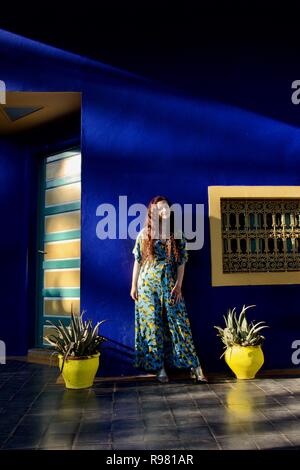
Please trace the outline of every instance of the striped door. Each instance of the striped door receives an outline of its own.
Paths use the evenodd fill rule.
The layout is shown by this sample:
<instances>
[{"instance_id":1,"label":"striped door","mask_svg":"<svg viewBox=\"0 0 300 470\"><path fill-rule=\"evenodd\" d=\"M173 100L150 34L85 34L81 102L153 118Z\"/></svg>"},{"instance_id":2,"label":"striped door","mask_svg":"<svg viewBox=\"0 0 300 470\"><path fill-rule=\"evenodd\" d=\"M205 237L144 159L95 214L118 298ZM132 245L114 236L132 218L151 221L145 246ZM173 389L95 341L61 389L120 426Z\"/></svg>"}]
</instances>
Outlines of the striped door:
<instances>
[{"instance_id":1,"label":"striped door","mask_svg":"<svg viewBox=\"0 0 300 470\"><path fill-rule=\"evenodd\" d=\"M44 346L48 345L42 337L52 332L52 327L46 325L46 320L49 319L56 323L60 319L64 322L69 322L71 308L75 314L80 312L80 235L81 205L81 151L77 148L72 150L49 156L44 159L42 180L41 201L42 208L41 215L41 225L39 259L39 281L38 346Z\"/></svg>"}]
</instances>

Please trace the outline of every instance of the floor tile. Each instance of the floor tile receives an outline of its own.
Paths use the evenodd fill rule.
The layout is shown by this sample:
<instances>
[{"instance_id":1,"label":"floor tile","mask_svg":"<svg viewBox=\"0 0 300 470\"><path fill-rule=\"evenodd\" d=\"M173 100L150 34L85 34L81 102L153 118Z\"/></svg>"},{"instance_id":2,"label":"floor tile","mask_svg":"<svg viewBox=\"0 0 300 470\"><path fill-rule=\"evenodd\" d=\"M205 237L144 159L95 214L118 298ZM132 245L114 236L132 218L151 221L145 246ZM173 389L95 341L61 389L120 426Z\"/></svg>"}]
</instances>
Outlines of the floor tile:
<instances>
[{"instance_id":1,"label":"floor tile","mask_svg":"<svg viewBox=\"0 0 300 470\"><path fill-rule=\"evenodd\" d=\"M152 426L150 427L146 427L144 432L145 440L154 440L159 438L160 441L167 440L174 440L172 439L178 440L179 436L176 427L170 428L169 426L165 427L159 426Z\"/></svg>"},{"instance_id":2,"label":"floor tile","mask_svg":"<svg viewBox=\"0 0 300 470\"><path fill-rule=\"evenodd\" d=\"M73 444L72 449L75 450L110 450L112 449L112 445L110 444L98 444L94 443L92 444Z\"/></svg>"},{"instance_id":3,"label":"floor tile","mask_svg":"<svg viewBox=\"0 0 300 470\"><path fill-rule=\"evenodd\" d=\"M216 441L212 439L208 440L190 440L185 442L183 441L180 443L184 446L185 450L218 450L221 448L220 447Z\"/></svg>"},{"instance_id":4,"label":"floor tile","mask_svg":"<svg viewBox=\"0 0 300 470\"><path fill-rule=\"evenodd\" d=\"M256 449L273 449L300 448L300 377L282 378L259 378L249 381L238 381L233 377L223 374L213 376L208 384L195 385L188 379L173 379L167 384L161 384L154 380L145 379L120 382L114 381L95 383L92 388L83 390L66 390L63 383L56 383L58 375L57 369L37 364L8 361L5 372L0 370L0 445L2 449L46 449L143 450L185 450Z\"/></svg>"},{"instance_id":5,"label":"floor tile","mask_svg":"<svg viewBox=\"0 0 300 470\"><path fill-rule=\"evenodd\" d=\"M231 436L221 436L216 438L217 442L221 445L222 450L257 450L258 448L254 439L250 439L249 437Z\"/></svg>"},{"instance_id":6,"label":"floor tile","mask_svg":"<svg viewBox=\"0 0 300 470\"><path fill-rule=\"evenodd\" d=\"M84 432L86 433L81 433L77 434L75 439L74 440L74 441L76 445L81 444L87 445L88 444L95 444L93 443L100 444L107 444L112 442L111 432L96 433L92 433Z\"/></svg>"},{"instance_id":7,"label":"floor tile","mask_svg":"<svg viewBox=\"0 0 300 470\"><path fill-rule=\"evenodd\" d=\"M172 440L168 441L166 440L162 441L157 439L150 439L145 442L145 449L148 450L171 450L184 449L183 443L178 440Z\"/></svg>"},{"instance_id":8,"label":"floor tile","mask_svg":"<svg viewBox=\"0 0 300 470\"><path fill-rule=\"evenodd\" d=\"M280 434L274 433L270 434L257 434L253 436L256 443L259 449L267 449L271 450L282 449L287 449L291 448L292 445L290 441L284 436Z\"/></svg>"}]
</instances>

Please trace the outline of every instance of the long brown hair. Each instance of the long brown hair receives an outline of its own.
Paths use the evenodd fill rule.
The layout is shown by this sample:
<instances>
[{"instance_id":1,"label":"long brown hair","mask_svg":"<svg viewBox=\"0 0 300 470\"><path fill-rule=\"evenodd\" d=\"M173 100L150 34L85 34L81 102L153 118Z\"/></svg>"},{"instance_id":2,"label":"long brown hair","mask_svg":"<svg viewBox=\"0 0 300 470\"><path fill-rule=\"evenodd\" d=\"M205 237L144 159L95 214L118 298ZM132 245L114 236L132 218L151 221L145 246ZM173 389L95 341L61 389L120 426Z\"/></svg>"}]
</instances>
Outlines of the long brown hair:
<instances>
[{"instance_id":1,"label":"long brown hair","mask_svg":"<svg viewBox=\"0 0 300 470\"><path fill-rule=\"evenodd\" d=\"M155 240L152 236L151 230L153 226L153 221L152 214L154 205L161 201L166 201L170 208L170 236L166 242L167 254L168 260L174 252L176 261L178 261L179 257L178 240L174 236L174 213L171 206L170 200L166 197L159 195L152 198L148 205L147 210L147 215L144 226L145 233L142 239L142 263L148 259L154 259L154 246Z\"/></svg>"}]
</instances>

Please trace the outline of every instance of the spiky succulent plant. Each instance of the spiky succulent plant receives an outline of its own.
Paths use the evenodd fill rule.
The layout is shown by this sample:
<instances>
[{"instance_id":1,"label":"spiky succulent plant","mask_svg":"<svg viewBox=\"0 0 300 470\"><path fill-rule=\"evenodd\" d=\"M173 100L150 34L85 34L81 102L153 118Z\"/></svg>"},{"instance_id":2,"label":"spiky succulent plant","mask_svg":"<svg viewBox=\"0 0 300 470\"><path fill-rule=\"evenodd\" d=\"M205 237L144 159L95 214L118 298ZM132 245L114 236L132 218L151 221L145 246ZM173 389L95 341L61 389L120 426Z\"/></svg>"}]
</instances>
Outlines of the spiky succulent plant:
<instances>
[{"instance_id":1,"label":"spiky succulent plant","mask_svg":"<svg viewBox=\"0 0 300 470\"><path fill-rule=\"evenodd\" d=\"M63 358L61 373L63 369L65 361L69 356L74 357L85 357L93 355L98 352L98 349L102 342L107 341L106 337L98 335L99 326L107 320L99 321L94 327L91 320L83 321L84 309L80 315L75 315L71 310L71 316L70 325L64 325L60 319L57 324L56 324L49 320L46 321L56 330L55 333L44 336L44 338L50 345L54 346L55 350L54 352L61 354Z\"/></svg>"},{"instance_id":2,"label":"spiky succulent plant","mask_svg":"<svg viewBox=\"0 0 300 470\"><path fill-rule=\"evenodd\" d=\"M256 323L253 321L248 323L246 316L246 310L251 307L255 307L255 305L246 306L244 305L238 317L237 318L236 307L232 309L228 309L227 317L223 316L225 323L225 329L218 326L214 326L218 331L217 337L218 335L224 344L225 350L221 356L222 357L225 353L226 349L232 347L233 345L250 346L254 346L261 345L266 338L260 334L261 329L269 327L267 325L263 325L264 321Z\"/></svg>"}]
</instances>

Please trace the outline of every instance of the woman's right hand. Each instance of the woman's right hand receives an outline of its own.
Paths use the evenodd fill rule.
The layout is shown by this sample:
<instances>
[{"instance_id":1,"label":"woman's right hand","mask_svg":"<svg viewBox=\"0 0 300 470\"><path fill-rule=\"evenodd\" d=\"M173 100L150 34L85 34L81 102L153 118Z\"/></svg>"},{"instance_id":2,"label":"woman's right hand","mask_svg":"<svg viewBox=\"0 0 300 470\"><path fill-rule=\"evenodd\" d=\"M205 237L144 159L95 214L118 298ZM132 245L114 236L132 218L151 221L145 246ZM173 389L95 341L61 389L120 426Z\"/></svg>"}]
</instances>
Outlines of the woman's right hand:
<instances>
[{"instance_id":1,"label":"woman's right hand","mask_svg":"<svg viewBox=\"0 0 300 470\"><path fill-rule=\"evenodd\" d=\"M132 286L130 294L131 298L136 301L138 300L138 291L137 286L133 285L135 286Z\"/></svg>"}]
</instances>

